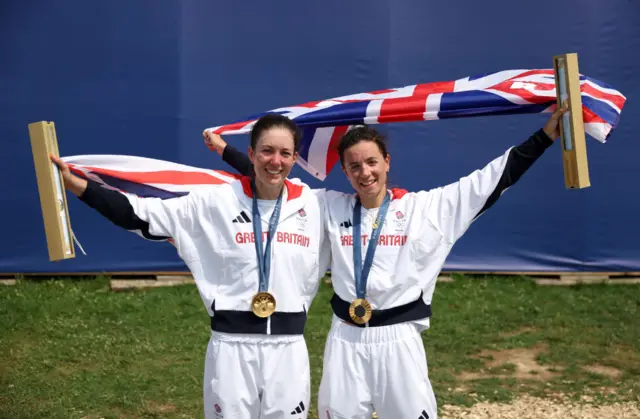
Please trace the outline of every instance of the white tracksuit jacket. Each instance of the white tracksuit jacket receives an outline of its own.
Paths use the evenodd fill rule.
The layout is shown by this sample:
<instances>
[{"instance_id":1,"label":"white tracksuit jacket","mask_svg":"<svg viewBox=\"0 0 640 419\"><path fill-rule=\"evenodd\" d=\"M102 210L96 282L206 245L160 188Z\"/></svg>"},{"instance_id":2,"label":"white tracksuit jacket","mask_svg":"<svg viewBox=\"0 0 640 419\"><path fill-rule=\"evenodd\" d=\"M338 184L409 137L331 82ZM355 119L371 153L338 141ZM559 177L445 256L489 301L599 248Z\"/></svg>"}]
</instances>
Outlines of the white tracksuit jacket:
<instances>
[{"instance_id":1,"label":"white tracksuit jacket","mask_svg":"<svg viewBox=\"0 0 640 419\"><path fill-rule=\"evenodd\" d=\"M552 142L542 131L538 131L520 146L511 148L484 167L451 184L426 191L410 192L398 189L390 190L392 198L381 232L367 283L366 298L371 303L374 314L369 325L377 325L375 310L383 310L406 305L403 314L387 313L384 325L392 318L402 316L403 321L412 321L425 328L429 327L430 307L438 276L454 244L480 215L494 203L506 189L515 183ZM347 306L356 296L353 261L353 211L356 195L330 191L325 196L325 215L332 255L332 281L335 294L332 302L334 313L348 322ZM373 223L378 213L378 209L368 210L363 207L361 216L362 254L364 260Z\"/></svg>"},{"instance_id":2,"label":"white tracksuit jacket","mask_svg":"<svg viewBox=\"0 0 640 419\"><path fill-rule=\"evenodd\" d=\"M366 297L375 311L368 326L408 321L412 321L425 328L429 326L430 307L437 278L454 244L483 212L494 204L505 190L517 181L553 142L543 131L539 130L517 147L511 147L483 168L474 172L454 183L427 191L409 192L398 189L391 190L392 198L382 230L367 283ZM331 252L331 264L332 282L335 294L332 303L335 315L354 325L347 314L348 306L356 297L353 263L353 210L355 203L355 194L321 190L316 192L324 204L324 215ZM364 262L373 221L377 215L377 209L369 210L362 208L362 257ZM223 155L225 161L239 170L247 170L246 156L227 145ZM375 310L384 310L396 307L396 311L377 316Z\"/></svg>"},{"instance_id":3,"label":"white tracksuit jacket","mask_svg":"<svg viewBox=\"0 0 640 419\"><path fill-rule=\"evenodd\" d=\"M251 313L250 302L259 289L258 267L252 225L252 195L249 178L245 177L228 184L200 188L183 197L167 199L143 198L106 189L91 180L81 199L116 224L128 230L133 231L150 240L172 238L179 254L192 272L203 302L212 320L212 330L229 333L280 334L302 334L308 310L316 294L320 279L326 271L329 256L324 242L321 204L314 192L300 182L287 180L276 237L271 246L271 270L268 289L276 297L276 312L265 320ZM264 249L268 232L269 216L261 213Z\"/></svg>"}]
</instances>

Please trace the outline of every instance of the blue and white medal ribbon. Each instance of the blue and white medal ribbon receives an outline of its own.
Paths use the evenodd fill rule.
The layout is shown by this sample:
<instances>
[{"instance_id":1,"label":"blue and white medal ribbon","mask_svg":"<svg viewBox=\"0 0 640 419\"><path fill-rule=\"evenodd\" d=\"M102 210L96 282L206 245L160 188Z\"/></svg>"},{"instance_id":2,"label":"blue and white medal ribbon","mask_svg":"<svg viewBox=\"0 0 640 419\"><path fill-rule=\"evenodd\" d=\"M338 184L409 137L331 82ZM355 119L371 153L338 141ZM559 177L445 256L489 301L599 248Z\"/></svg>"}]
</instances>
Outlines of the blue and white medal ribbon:
<instances>
[{"instance_id":1,"label":"blue and white medal ribbon","mask_svg":"<svg viewBox=\"0 0 640 419\"><path fill-rule=\"evenodd\" d=\"M358 324L364 324L368 322L372 315L372 309L370 304L366 299L366 290L367 282L380 234L390 203L390 195L386 193L375 222L369 240L365 260L363 266L362 258L361 217L361 204L360 200L357 196L353 214L354 225L353 250L354 273L356 289L356 298L351 304L349 308L349 313L352 320Z\"/></svg>"},{"instance_id":2,"label":"blue and white medal ribbon","mask_svg":"<svg viewBox=\"0 0 640 419\"><path fill-rule=\"evenodd\" d=\"M252 300L252 310L255 315L263 318L268 317L275 311L276 305L275 297L267 291L269 287L270 266L271 258L271 243L274 238L279 220L282 204L283 188L276 202L275 207L269 221L269 228L266 246L263 250L262 223L257 200L257 195L254 181L252 181L253 203L252 214L253 216L252 221L255 240L255 245L259 274L259 290Z\"/></svg>"}]
</instances>

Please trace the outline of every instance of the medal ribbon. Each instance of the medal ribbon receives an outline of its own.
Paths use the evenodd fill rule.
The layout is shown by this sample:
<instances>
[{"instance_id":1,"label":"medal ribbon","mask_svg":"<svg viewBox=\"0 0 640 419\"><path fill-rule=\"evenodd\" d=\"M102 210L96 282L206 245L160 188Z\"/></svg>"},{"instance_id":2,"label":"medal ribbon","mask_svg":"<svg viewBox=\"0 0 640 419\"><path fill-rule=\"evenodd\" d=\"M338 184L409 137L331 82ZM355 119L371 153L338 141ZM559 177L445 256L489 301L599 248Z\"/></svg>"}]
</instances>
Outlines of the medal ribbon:
<instances>
[{"instance_id":1,"label":"medal ribbon","mask_svg":"<svg viewBox=\"0 0 640 419\"><path fill-rule=\"evenodd\" d=\"M262 228L262 223L258 206L255 184L252 180L253 203L252 213L253 217L252 221L255 240L255 245L259 271L259 292L264 292L268 290L269 282L271 255L270 249L272 241L275 235L280 215L284 186L279 196L269 222L269 231L267 240L266 249L263 249Z\"/></svg>"},{"instance_id":2,"label":"medal ribbon","mask_svg":"<svg viewBox=\"0 0 640 419\"><path fill-rule=\"evenodd\" d=\"M386 193L370 236L365 259L363 267L362 258L361 218L361 203L359 197L356 197L356 201L353 214L354 223L353 227L354 231L353 248L354 272L357 298L365 299L367 281L372 264L375 251L378 244L379 235L383 225L390 202L390 195Z\"/></svg>"}]
</instances>

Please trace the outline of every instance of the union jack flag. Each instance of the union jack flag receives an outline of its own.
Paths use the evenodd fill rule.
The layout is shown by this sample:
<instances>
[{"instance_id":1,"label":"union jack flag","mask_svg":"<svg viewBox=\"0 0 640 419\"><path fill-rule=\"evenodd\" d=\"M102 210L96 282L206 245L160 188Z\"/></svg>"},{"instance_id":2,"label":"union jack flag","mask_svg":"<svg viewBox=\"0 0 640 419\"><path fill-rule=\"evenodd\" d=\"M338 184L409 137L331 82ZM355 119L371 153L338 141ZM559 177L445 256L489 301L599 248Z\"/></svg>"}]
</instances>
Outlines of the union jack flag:
<instances>
[{"instance_id":1,"label":"union jack flag","mask_svg":"<svg viewBox=\"0 0 640 419\"><path fill-rule=\"evenodd\" d=\"M248 133L259 116L269 113L281 113L296 121L303 131L303 138L298 161L311 175L323 180L338 161L337 145L341 136L355 125L418 121L486 115L498 115L553 112L557 106L553 70L510 70L446 82L427 83L350 95L271 110L230 124L209 128L217 133L227 135ZM143 197L171 198L185 195L197 188L233 182L239 175L219 170L211 170L165 161L136 156L116 155L79 155L62 158L76 175L95 180L107 188ZM618 123L626 99L620 92L601 82L582 75L580 79L583 117L586 133L604 143Z\"/></svg>"},{"instance_id":2,"label":"union jack flag","mask_svg":"<svg viewBox=\"0 0 640 419\"><path fill-rule=\"evenodd\" d=\"M337 146L340 137L355 125L418 121L488 115L498 115L553 112L556 107L554 70L509 70L451 81L420 84L350 95L275 109L229 124L208 128L216 133L228 135L247 133L259 117L268 113L282 113L295 121L304 130L299 161L303 168L322 181L338 161ZM238 175L218 170L208 170L181 164L135 156L109 155L82 155L63 158L78 175L96 180L106 187L144 197L170 198L187 194L195 188L234 181ZM586 133L604 144L618 123L626 98L620 92L600 81L581 75L580 80L583 118Z\"/></svg>"},{"instance_id":3,"label":"union jack flag","mask_svg":"<svg viewBox=\"0 0 640 419\"><path fill-rule=\"evenodd\" d=\"M79 155L61 158L66 162L73 173L84 178L91 179L99 183L104 187L125 193L129 193L141 197L154 197L164 199L173 198L186 195L197 188L233 182L242 175L219 170L204 169L177 163L137 156L117 155Z\"/></svg>"},{"instance_id":4,"label":"union jack flag","mask_svg":"<svg viewBox=\"0 0 640 419\"><path fill-rule=\"evenodd\" d=\"M235 122L205 129L221 135L244 134L250 132L257 119L268 113L280 113L295 121L302 130L299 164L307 171L318 179L323 180L339 160L337 148L340 137L355 125L420 121L489 115L528 114L553 112L556 108L556 89L553 69L538 69L534 70L508 70L464 78L452 81L426 83L348 95L269 110ZM580 80L583 119L586 133L598 141L604 143L618 123L626 98L618 91L603 82L581 75Z\"/></svg>"},{"instance_id":5,"label":"union jack flag","mask_svg":"<svg viewBox=\"0 0 640 419\"><path fill-rule=\"evenodd\" d=\"M76 155L62 158L68 165L72 173L84 178L93 180L106 188L141 197L168 199L183 196L198 188L221 184L230 183L242 176L219 170L211 170L160 160L136 156L120 155ZM167 241L173 244L173 239L154 239L153 241ZM144 238L139 232L135 233Z\"/></svg>"}]
</instances>

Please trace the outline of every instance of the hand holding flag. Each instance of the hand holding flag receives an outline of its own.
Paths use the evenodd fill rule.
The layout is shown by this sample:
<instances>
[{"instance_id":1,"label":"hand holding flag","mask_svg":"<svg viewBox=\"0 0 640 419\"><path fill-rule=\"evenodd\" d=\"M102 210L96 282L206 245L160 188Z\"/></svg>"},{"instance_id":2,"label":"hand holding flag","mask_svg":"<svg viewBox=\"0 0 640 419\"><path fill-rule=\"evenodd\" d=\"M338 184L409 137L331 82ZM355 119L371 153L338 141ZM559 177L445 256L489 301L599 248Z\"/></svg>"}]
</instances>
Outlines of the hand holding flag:
<instances>
[{"instance_id":1,"label":"hand holding flag","mask_svg":"<svg viewBox=\"0 0 640 419\"><path fill-rule=\"evenodd\" d=\"M565 103L561 108L557 109L548 120L543 128L544 133L554 141L558 139L561 135L559 122L562 115L568 111L568 107Z\"/></svg>"}]
</instances>

